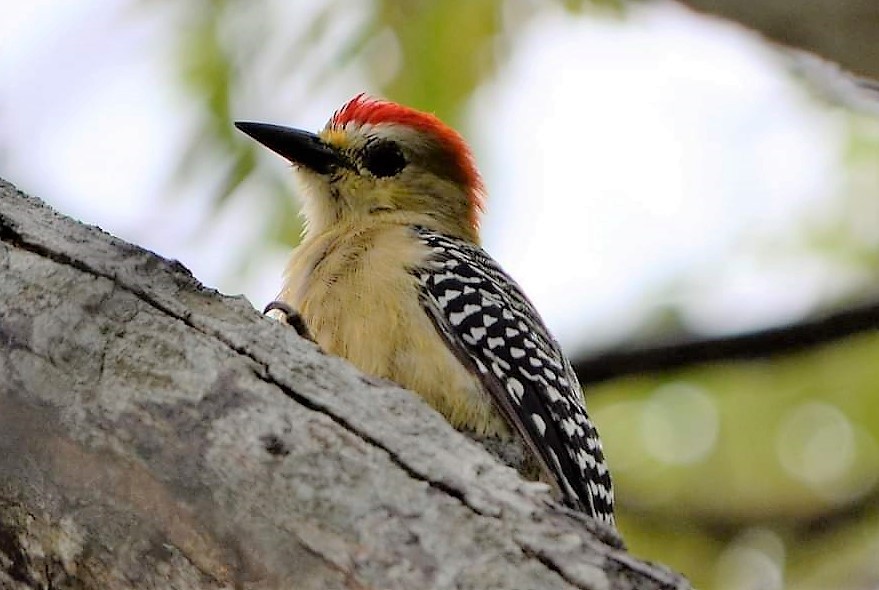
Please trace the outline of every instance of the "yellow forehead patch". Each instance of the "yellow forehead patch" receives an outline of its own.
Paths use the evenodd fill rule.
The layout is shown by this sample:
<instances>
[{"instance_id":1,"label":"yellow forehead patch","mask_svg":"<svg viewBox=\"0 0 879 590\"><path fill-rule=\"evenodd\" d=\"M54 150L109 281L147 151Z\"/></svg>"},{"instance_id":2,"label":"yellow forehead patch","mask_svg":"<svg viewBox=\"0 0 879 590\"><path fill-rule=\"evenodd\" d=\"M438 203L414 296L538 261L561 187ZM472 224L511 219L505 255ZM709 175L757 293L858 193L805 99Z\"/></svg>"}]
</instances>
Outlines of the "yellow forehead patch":
<instances>
[{"instance_id":1,"label":"yellow forehead patch","mask_svg":"<svg viewBox=\"0 0 879 590\"><path fill-rule=\"evenodd\" d=\"M338 148L343 148L347 147L349 140L347 132L342 129L336 129L331 128L320 131L319 135L325 142Z\"/></svg>"}]
</instances>

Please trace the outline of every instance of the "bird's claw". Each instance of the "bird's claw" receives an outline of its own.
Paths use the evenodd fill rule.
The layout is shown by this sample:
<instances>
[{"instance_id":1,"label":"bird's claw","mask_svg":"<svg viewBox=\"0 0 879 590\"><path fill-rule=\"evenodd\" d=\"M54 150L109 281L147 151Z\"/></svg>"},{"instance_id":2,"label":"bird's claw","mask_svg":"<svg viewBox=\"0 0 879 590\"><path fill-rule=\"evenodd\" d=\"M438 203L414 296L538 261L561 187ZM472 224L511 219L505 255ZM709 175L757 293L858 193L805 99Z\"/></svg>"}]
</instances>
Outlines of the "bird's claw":
<instances>
[{"instance_id":1,"label":"bird's claw","mask_svg":"<svg viewBox=\"0 0 879 590\"><path fill-rule=\"evenodd\" d=\"M287 303L282 301L275 300L266 305L262 313L267 314L272 311L278 311L283 314L283 318L278 318L282 321L295 329L298 335L309 340L314 341L306 324L300 313Z\"/></svg>"}]
</instances>

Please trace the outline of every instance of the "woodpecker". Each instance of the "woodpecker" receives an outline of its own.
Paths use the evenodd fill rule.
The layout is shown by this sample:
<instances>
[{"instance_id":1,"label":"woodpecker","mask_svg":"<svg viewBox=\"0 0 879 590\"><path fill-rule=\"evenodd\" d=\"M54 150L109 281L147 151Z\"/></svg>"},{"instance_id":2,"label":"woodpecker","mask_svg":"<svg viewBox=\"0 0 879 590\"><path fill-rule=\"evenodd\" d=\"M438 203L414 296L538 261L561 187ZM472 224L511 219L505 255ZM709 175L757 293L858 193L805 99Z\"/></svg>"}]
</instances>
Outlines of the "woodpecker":
<instances>
[{"instance_id":1,"label":"woodpecker","mask_svg":"<svg viewBox=\"0 0 879 590\"><path fill-rule=\"evenodd\" d=\"M529 477L538 476L550 483L565 504L613 526L613 485L597 432L586 411L579 382L567 358L518 284L480 247L479 226L485 191L470 150L461 135L430 114L360 93L337 110L319 134L260 122L236 122L238 129L291 162L302 187L304 235L289 264L278 300L267 307L288 312L301 333L309 336L326 351L347 359L364 372L389 379L415 392L457 428L496 449L513 440L527 459L518 467Z\"/></svg>"}]
</instances>

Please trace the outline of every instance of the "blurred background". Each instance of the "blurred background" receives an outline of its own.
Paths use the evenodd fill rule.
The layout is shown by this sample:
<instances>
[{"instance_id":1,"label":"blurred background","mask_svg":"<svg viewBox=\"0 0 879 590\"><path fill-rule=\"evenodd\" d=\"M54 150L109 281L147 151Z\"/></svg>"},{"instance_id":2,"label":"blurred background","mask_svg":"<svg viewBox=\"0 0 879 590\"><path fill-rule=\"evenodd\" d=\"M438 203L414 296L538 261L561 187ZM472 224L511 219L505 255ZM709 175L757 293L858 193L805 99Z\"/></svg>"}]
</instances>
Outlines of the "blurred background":
<instances>
[{"instance_id":1,"label":"blurred background","mask_svg":"<svg viewBox=\"0 0 879 590\"><path fill-rule=\"evenodd\" d=\"M0 1L0 175L67 214L184 263L204 283L230 294L244 293L258 309L275 296L289 251L299 240L298 200L287 164L236 132L230 121L249 118L318 130L340 104L363 90L439 114L470 140L489 189L484 245L523 285L582 372L590 410L601 430L617 486L620 528L633 554L677 568L705 589L879 588L879 332L879 108L865 85L826 63L784 50L769 39L820 54L860 76L879 78L879 7L874 0L766 0L688 0L687 5L669 2L514 0L432 1L204 0L170 3L142 0Z\"/></svg>"}]
</instances>

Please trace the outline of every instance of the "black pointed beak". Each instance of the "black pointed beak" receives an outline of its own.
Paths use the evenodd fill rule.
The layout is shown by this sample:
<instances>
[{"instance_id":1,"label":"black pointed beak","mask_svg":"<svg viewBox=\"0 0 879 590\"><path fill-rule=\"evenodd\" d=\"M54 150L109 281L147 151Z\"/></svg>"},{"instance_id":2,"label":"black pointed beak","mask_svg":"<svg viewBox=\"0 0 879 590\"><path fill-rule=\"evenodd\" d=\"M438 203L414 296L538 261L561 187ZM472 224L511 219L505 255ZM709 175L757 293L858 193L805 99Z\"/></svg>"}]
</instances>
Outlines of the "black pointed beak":
<instances>
[{"instance_id":1,"label":"black pointed beak","mask_svg":"<svg viewBox=\"0 0 879 590\"><path fill-rule=\"evenodd\" d=\"M237 128L268 148L284 157L294 164L300 165L320 174L329 174L334 168L344 167L351 168L350 163L343 153L333 146L327 143L316 134L301 130L270 124L238 121L234 123Z\"/></svg>"}]
</instances>

